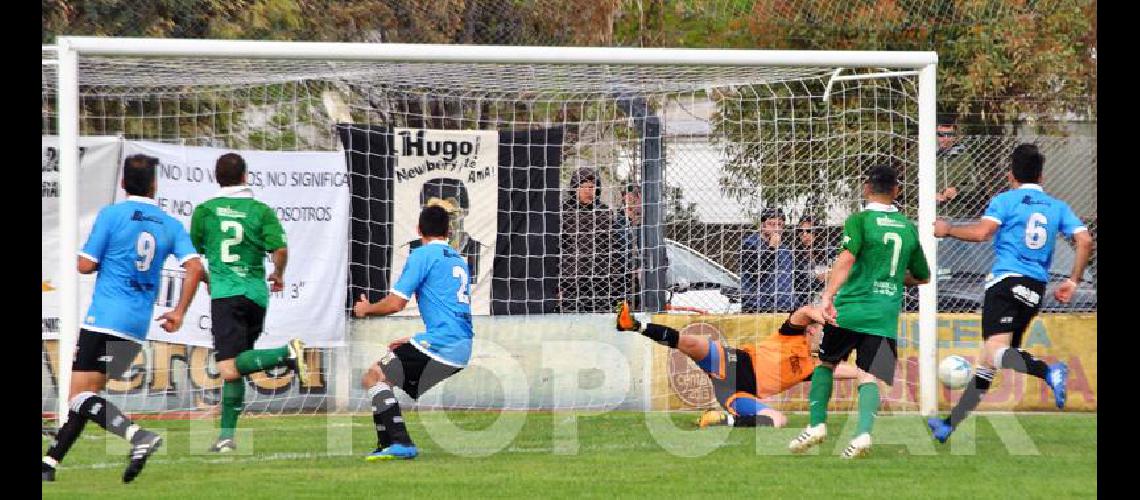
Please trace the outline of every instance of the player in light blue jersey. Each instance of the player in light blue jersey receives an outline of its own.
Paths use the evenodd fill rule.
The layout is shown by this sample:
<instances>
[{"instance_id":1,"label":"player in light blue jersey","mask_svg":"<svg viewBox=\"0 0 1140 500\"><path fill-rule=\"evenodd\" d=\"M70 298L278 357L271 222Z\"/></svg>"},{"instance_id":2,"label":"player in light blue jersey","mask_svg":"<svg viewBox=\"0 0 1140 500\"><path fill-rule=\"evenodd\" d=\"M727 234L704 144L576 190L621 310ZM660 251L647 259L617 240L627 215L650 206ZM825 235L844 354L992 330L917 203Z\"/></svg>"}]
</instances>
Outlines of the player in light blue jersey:
<instances>
[{"instance_id":1,"label":"player in light blue jersey","mask_svg":"<svg viewBox=\"0 0 1140 500\"><path fill-rule=\"evenodd\" d=\"M418 451L408 434L398 403L392 391L392 386L399 386L414 400L438 383L463 369L470 358L473 333L471 321L469 268L466 259L448 244L449 214L442 206L428 204L420 213L418 229L423 245L411 252L398 280L389 294L379 302L371 303L363 293L354 307L354 316L388 315L402 310L414 294L425 328L425 332L395 340L388 345L389 352L363 376L362 384L369 392L378 439L378 448L365 458L369 461L400 458L407 459L416 458Z\"/></svg>"},{"instance_id":2,"label":"player in light blue jersey","mask_svg":"<svg viewBox=\"0 0 1140 500\"><path fill-rule=\"evenodd\" d=\"M1065 406L1068 369L1064 363L1048 365L1020 348L1023 334L1040 308L1049 278L1048 274L1058 233L1076 241L1077 252L1070 277L1060 284L1054 292L1056 299L1064 304L1070 301L1092 250L1093 242L1085 227L1067 204L1045 193L1040 185L1044 158L1033 144L1021 144L1014 149L1008 176L1012 189L993 197L982 219L966 226L953 226L943 220L936 221L934 231L936 237L947 236L967 241L982 242L994 237L995 260L986 284L982 318L984 345L974 377L948 418L930 418L928 424L937 440L944 443L956 427L975 409L990 386L997 369L1008 368L1040 378L1053 389L1057 408Z\"/></svg>"},{"instance_id":3,"label":"player in light blue jersey","mask_svg":"<svg viewBox=\"0 0 1140 500\"><path fill-rule=\"evenodd\" d=\"M131 442L130 462L123 475L123 482L130 482L140 473L148 458L163 443L160 436L135 424L114 405L96 393L105 388L108 377L118 378L130 367L145 340L161 280L162 267L168 256L174 256L186 271L177 308L158 316L164 330L172 332L180 329L184 315L194 296L204 270L183 225L155 205L157 158L135 154L124 161L122 186L129 196L127 200L101 209L85 245L79 253L77 267L81 274L98 273L92 303L83 319L77 342L69 397L71 410L42 463L42 481L54 481L56 467L79 436L88 421L93 421L108 431Z\"/></svg>"}]
</instances>

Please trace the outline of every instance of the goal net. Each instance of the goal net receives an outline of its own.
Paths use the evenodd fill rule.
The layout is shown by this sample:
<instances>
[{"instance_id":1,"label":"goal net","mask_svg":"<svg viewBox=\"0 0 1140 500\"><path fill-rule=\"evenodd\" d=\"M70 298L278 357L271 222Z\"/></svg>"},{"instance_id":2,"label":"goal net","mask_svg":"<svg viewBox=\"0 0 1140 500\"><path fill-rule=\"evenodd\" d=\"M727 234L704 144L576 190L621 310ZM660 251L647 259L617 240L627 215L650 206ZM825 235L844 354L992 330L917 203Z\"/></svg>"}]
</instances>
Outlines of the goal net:
<instances>
[{"instance_id":1,"label":"goal net","mask_svg":"<svg viewBox=\"0 0 1140 500\"><path fill-rule=\"evenodd\" d=\"M57 183L60 119L76 119L80 144L78 202L78 223L81 246L98 207L114 201L121 158L137 152L160 157L158 204L187 225L194 205L213 195L213 158L234 151L247 158L254 192L274 207L290 239L286 291L271 298L262 346L298 335L312 346L306 355L317 372L306 381L277 370L251 376L245 412L277 414L367 410L368 399L357 380L391 340L423 329L414 307L392 318L352 320L350 302L363 293L376 301L390 290L410 250L418 245L415 216L425 204L443 204L454 216L450 244L467 259L476 341L470 367L419 400L420 407L469 408L693 409L713 406L711 387L693 362L638 335L614 333L612 310L624 299L649 320L737 345L770 336L794 307L817 301L846 216L861 208L863 174L874 164L897 167L903 184L897 206L909 219L919 219L920 69L934 63L928 54L701 51L281 43L154 40L71 39L77 49L78 116L60 116L59 64L47 49L42 67L45 235ZM188 317L180 335L150 341L128 372L108 385L112 401L131 412L210 415L219 400L221 382L211 352L208 321ZM883 396L886 410L919 410L919 299L911 289L900 324L897 381ZM44 260L43 411L57 409L62 350L56 312L49 311L61 266ZM175 303L181 275L174 261L168 262L154 316ZM108 166L93 165L94 138L110 138L118 148ZM778 409L802 410L808 394L802 386L771 400ZM852 388L838 383L834 408L853 407ZM100 192L90 188L98 168L110 169ZM204 288L193 307L210 310ZM91 298L80 292L78 316Z\"/></svg>"}]
</instances>

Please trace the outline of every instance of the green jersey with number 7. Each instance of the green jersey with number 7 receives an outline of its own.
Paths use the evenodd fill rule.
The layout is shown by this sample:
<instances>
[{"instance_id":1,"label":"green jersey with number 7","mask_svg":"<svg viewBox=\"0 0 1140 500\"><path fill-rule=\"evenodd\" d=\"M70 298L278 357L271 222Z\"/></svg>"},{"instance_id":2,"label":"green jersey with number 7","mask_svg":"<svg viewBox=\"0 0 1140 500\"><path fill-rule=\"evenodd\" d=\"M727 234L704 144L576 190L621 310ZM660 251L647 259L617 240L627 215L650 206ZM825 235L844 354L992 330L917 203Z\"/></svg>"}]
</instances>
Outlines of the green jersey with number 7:
<instances>
[{"instance_id":1,"label":"green jersey with number 7","mask_svg":"<svg viewBox=\"0 0 1140 500\"><path fill-rule=\"evenodd\" d=\"M929 268L919 241L916 226L892 205L869 203L864 211L849 216L845 222L841 249L847 250L856 258L846 281L834 299L838 325L848 330L897 339L898 319L904 295L904 283L907 271L916 279L923 280L929 277Z\"/></svg>"},{"instance_id":2,"label":"green jersey with number 7","mask_svg":"<svg viewBox=\"0 0 1140 500\"><path fill-rule=\"evenodd\" d=\"M216 299L243 295L263 307L268 306L268 287L266 282L265 265L266 254L286 246L285 233L273 209L264 203L253 198L252 190L247 186L224 187L217 196L197 206L192 216L190 237L198 252L205 255L208 261L211 298Z\"/></svg>"}]
</instances>

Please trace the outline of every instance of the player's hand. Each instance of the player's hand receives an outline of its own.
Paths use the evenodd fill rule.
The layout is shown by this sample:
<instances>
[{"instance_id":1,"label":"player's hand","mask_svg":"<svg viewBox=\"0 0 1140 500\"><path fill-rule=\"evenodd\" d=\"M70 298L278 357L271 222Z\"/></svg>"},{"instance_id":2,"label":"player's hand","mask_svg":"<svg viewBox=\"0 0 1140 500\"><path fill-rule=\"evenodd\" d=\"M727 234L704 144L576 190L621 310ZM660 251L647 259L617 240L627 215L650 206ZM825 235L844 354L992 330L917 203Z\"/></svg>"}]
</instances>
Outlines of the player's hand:
<instances>
[{"instance_id":1,"label":"player's hand","mask_svg":"<svg viewBox=\"0 0 1140 500\"><path fill-rule=\"evenodd\" d=\"M837 311L833 303L828 302L825 306L824 311L824 317L827 323L837 327Z\"/></svg>"},{"instance_id":2,"label":"player's hand","mask_svg":"<svg viewBox=\"0 0 1140 500\"><path fill-rule=\"evenodd\" d=\"M181 327L183 322L184 314L173 310L160 315L156 320L162 321L161 328L167 332L172 333L178 331Z\"/></svg>"},{"instance_id":3,"label":"player's hand","mask_svg":"<svg viewBox=\"0 0 1140 500\"><path fill-rule=\"evenodd\" d=\"M814 307L809 307L811 308L807 308L807 314L810 321L814 324L822 324L827 322L827 318L826 318L822 309Z\"/></svg>"},{"instance_id":4,"label":"player's hand","mask_svg":"<svg viewBox=\"0 0 1140 500\"><path fill-rule=\"evenodd\" d=\"M948 187L939 194L939 201L949 201L954 199L958 195L958 190L954 187Z\"/></svg>"},{"instance_id":5,"label":"player's hand","mask_svg":"<svg viewBox=\"0 0 1140 500\"><path fill-rule=\"evenodd\" d=\"M267 281L269 281L270 285L270 292L279 292L283 290L283 280L280 274L275 272L271 274L267 277Z\"/></svg>"},{"instance_id":6,"label":"player's hand","mask_svg":"<svg viewBox=\"0 0 1140 500\"><path fill-rule=\"evenodd\" d=\"M827 324L830 324L834 326L838 326L836 322L837 314L836 308L834 306L833 302L834 298L827 295L822 295L821 300L823 308L823 318Z\"/></svg>"},{"instance_id":7,"label":"player's hand","mask_svg":"<svg viewBox=\"0 0 1140 500\"><path fill-rule=\"evenodd\" d=\"M947 236L950 230L951 224L947 220L943 219L937 219L934 223L934 236L940 238Z\"/></svg>"},{"instance_id":8,"label":"player's hand","mask_svg":"<svg viewBox=\"0 0 1140 500\"><path fill-rule=\"evenodd\" d=\"M1071 279L1065 279L1056 289L1054 295L1057 300L1062 303L1069 303L1077 287L1077 283Z\"/></svg>"},{"instance_id":9,"label":"player's hand","mask_svg":"<svg viewBox=\"0 0 1140 500\"><path fill-rule=\"evenodd\" d=\"M400 346L410 341L411 336L407 336L396 339L389 343L388 347L389 351L393 351Z\"/></svg>"},{"instance_id":10,"label":"player's hand","mask_svg":"<svg viewBox=\"0 0 1140 500\"><path fill-rule=\"evenodd\" d=\"M361 294L359 300L355 303L353 308L354 316L361 318L366 317L369 309L371 305L371 303L367 298L366 294Z\"/></svg>"}]
</instances>

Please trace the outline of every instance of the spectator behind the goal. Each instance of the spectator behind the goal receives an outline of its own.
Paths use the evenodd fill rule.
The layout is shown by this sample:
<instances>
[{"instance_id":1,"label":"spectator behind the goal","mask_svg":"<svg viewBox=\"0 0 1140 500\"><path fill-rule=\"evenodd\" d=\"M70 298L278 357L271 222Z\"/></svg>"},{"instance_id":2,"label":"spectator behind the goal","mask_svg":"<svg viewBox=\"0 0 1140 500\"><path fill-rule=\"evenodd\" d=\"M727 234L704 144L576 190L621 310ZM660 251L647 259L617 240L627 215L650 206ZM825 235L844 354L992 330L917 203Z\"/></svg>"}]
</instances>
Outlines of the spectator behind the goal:
<instances>
[{"instance_id":1,"label":"spectator behind the goal","mask_svg":"<svg viewBox=\"0 0 1140 500\"><path fill-rule=\"evenodd\" d=\"M816 220L813 216L805 215L798 222L795 231L796 236L793 242L795 268L794 287L797 306L810 305L822 291L826 282L828 270L834 250L830 244L823 238L823 228L817 225Z\"/></svg>"},{"instance_id":2,"label":"spectator behind the goal","mask_svg":"<svg viewBox=\"0 0 1140 500\"><path fill-rule=\"evenodd\" d=\"M561 311L566 312L610 312L626 293L620 240L615 229L615 213L600 200L601 182L595 170L586 166L577 170L570 179L571 197L564 202L561 208L561 276L560 283Z\"/></svg>"},{"instance_id":3,"label":"spectator behind the goal","mask_svg":"<svg viewBox=\"0 0 1140 500\"><path fill-rule=\"evenodd\" d=\"M778 208L767 208L762 212L760 232L747 235L743 240L740 264L742 312L751 312L792 311L795 307L795 297L793 284L794 272L794 262L793 253L783 238L785 221L783 211Z\"/></svg>"},{"instance_id":4,"label":"spectator behind the goal","mask_svg":"<svg viewBox=\"0 0 1140 500\"><path fill-rule=\"evenodd\" d=\"M642 201L640 189L637 185L630 183L624 188L622 196L623 208L618 214L615 222L622 253L621 260L626 273L624 284L629 295L628 299L635 310L639 308L640 301L637 292L637 285L641 269L641 251L643 247L641 237L642 211Z\"/></svg>"},{"instance_id":5,"label":"spectator behind the goal","mask_svg":"<svg viewBox=\"0 0 1140 500\"><path fill-rule=\"evenodd\" d=\"M977 162L963 144L959 143L958 130L953 117L944 115L939 117L936 130L938 146L937 157L937 212L939 216L951 218L974 218L982 215L991 197L1005 188L1004 172L995 165L985 165Z\"/></svg>"}]
</instances>

